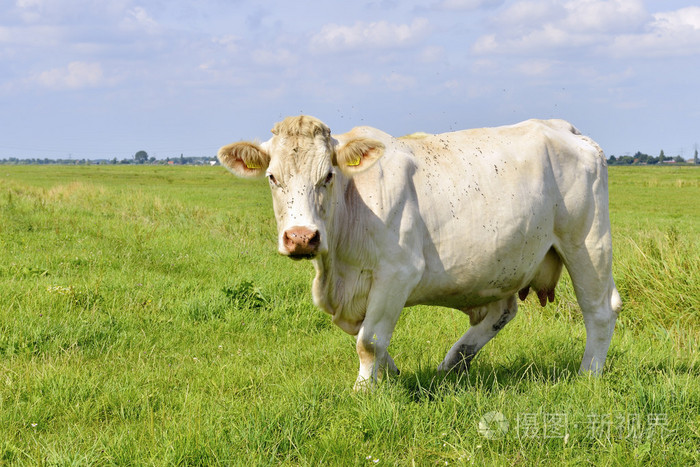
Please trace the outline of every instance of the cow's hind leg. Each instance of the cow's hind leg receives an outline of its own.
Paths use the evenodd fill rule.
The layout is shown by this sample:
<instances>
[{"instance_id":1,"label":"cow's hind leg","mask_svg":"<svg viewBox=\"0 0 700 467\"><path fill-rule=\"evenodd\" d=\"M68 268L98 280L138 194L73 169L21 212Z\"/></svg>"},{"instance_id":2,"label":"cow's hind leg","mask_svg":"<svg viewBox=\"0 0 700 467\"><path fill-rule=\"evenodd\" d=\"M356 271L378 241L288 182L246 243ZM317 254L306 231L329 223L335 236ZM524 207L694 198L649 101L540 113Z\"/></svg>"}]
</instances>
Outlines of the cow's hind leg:
<instances>
[{"instance_id":1,"label":"cow's hind leg","mask_svg":"<svg viewBox=\"0 0 700 467\"><path fill-rule=\"evenodd\" d=\"M622 303L612 276L612 251L609 234L598 237L597 241L590 234L584 245L566 248L562 248L561 254L571 278L576 296L583 315L586 332L586 344L583 358L579 372L597 375L602 373L618 313L621 308Z\"/></svg>"},{"instance_id":2,"label":"cow's hind leg","mask_svg":"<svg viewBox=\"0 0 700 467\"><path fill-rule=\"evenodd\" d=\"M466 312L470 315L471 326L463 336L455 343L439 366L437 371L444 372L455 371L459 372L468 370L471 361L478 351L496 335L517 313L517 304L516 295Z\"/></svg>"},{"instance_id":3,"label":"cow's hind leg","mask_svg":"<svg viewBox=\"0 0 700 467\"><path fill-rule=\"evenodd\" d=\"M603 369L612 337L618 313L621 307L622 303L611 274L606 279L598 278L593 274L569 270L578 302L582 311L586 332L586 342L584 354L579 373L590 373L594 375L600 375Z\"/></svg>"}]
</instances>

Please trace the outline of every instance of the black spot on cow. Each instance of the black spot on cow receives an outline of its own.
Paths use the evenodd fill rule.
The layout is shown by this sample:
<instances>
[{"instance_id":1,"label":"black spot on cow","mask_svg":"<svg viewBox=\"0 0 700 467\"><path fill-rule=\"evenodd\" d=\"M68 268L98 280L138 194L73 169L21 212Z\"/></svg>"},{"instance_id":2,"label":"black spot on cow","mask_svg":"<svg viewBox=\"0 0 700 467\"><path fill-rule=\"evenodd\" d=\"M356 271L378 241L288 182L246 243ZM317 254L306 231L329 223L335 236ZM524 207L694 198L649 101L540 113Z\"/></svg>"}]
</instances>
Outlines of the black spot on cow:
<instances>
[{"instance_id":1,"label":"black spot on cow","mask_svg":"<svg viewBox=\"0 0 700 467\"><path fill-rule=\"evenodd\" d=\"M477 351L476 346L472 344L462 344L458 349L458 353L461 358L459 363L452 368L458 372L468 371L470 366L471 362L475 356Z\"/></svg>"},{"instance_id":2,"label":"black spot on cow","mask_svg":"<svg viewBox=\"0 0 700 467\"><path fill-rule=\"evenodd\" d=\"M509 316L511 312L510 310L506 308L503 313L499 319L493 326L493 331L497 332L501 330L507 323L509 319Z\"/></svg>"}]
</instances>

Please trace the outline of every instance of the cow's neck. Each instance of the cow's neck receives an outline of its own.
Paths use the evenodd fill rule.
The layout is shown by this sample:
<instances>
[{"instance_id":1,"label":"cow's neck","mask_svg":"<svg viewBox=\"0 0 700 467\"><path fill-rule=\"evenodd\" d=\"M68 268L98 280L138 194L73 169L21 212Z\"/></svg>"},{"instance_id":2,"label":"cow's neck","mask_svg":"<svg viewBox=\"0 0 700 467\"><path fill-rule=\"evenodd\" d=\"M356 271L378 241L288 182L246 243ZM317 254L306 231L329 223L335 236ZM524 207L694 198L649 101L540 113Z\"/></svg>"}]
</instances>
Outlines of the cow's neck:
<instances>
[{"instance_id":1,"label":"cow's neck","mask_svg":"<svg viewBox=\"0 0 700 467\"><path fill-rule=\"evenodd\" d=\"M353 335L357 334L365 312L367 294L371 285L371 262L366 256L372 249L368 242L365 226L366 219L362 214L364 204L358 193L352 180L339 177L334 194L335 203L334 210L326 229L328 237L328 252L320 255L313 261L316 271L312 292L315 304L333 316L333 321L345 331Z\"/></svg>"}]
</instances>

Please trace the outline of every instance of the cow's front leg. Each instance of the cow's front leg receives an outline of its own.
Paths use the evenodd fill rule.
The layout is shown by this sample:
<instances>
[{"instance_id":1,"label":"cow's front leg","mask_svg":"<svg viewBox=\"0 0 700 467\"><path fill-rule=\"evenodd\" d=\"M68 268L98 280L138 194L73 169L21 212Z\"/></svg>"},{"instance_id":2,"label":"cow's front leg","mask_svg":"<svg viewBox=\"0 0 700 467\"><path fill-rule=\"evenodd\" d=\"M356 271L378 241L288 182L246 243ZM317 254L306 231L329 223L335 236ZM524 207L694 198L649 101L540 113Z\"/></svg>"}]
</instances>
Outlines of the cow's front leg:
<instances>
[{"instance_id":1,"label":"cow's front leg","mask_svg":"<svg viewBox=\"0 0 700 467\"><path fill-rule=\"evenodd\" d=\"M415 256L415 252L423 251L418 241L412 243L404 237L404 248L400 251L389 254L395 262L384 262L379 269L372 270L372 284L368 295L365 315L357 336L356 348L360 363L359 373L354 386L355 391L372 389L380 378L387 374L397 374L398 370L387 350L396 324L410 294L422 276L423 261L421 256Z\"/></svg>"},{"instance_id":2,"label":"cow's front leg","mask_svg":"<svg viewBox=\"0 0 700 467\"><path fill-rule=\"evenodd\" d=\"M467 331L452 347L438 368L438 372L447 372L454 371L459 372L468 371L470 362L479 350L495 336L517 313L517 301L514 295L508 298L489 304L474 310L475 316L471 316L472 320L472 325ZM474 318L481 319L476 323Z\"/></svg>"},{"instance_id":3,"label":"cow's front leg","mask_svg":"<svg viewBox=\"0 0 700 467\"><path fill-rule=\"evenodd\" d=\"M359 374L354 386L355 391L371 390L385 374L394 375L399 372L387 349L399 314L400 313L385 315L379 322L372 322L366 318L361 327L357 337L356 348L360 364Z\"/></svg>"},{"instance_id":4,"label":"cow's front leg","mask_svg":"<svg viewBox=\"0 0 700 467\"><path fill-rule=\"evenodd\" d=\"M416 274L408 276L393 273L388 280L378 280L374 283L368 297L366 313L364 319L357 335L356 348L360 364L359 373L353 389L357 391L372 389L380 378L387 374L398 374L398 370L387 350L395 327L410 290L414 285L412 281ZM382 275L375 272L375 278L379 279Z\"/></svg>"}]
</instances>

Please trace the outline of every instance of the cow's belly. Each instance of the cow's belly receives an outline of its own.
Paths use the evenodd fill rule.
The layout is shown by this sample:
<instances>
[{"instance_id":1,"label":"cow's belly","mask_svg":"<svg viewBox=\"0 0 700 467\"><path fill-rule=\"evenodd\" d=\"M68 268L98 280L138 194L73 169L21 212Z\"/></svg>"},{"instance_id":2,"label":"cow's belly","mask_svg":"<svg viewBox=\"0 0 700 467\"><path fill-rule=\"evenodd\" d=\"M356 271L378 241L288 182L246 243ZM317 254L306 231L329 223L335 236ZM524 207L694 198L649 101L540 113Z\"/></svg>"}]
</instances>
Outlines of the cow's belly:
<instances>
[{"instance_id":1,"label":"cow's belly","mask_svg":"<svg viewBox=\"0 0 700 467\"><path fill-rule=\"evenodd\" d=\"M528 283L529 271L523 271L518 276L505 280L495 277L486 282L472 281L464 277L453 277L446 274L428 274L424 276L424 280L414 291L406 302L406 306L421 305L430 305L441 306L459 309L465 309L479 306L505 298L516 293Z\"/></svg>"},{"instance_id":2,"label":"cow's belly","mask_svg":"<svg viewBox=\"0 0 700 467\"><path fill-rule=\"evenodd\" d=\"M483 305L512 295L529 284L552 243L542 243L530 260L518 255L511 258L481 257L475 261L465 256L463 265L454 265L451 269L426 268L420 281L407 300L406 306L421 304L443 306L460 309Z\"/></svg>"},{"instance_id":3,"label":"cow's belly","mask_svg":"<svg viewBox=\"0 0 700 467\"><path fill-rule=\"evenodd\" d=\"M419 304L446 306L460 309L481 305L510 296L529 284L546 254L554 243L554 208L544 201L536 204L530 204L523 210L521 204L515 209L510 205L482 216L471 216L469 222L449 220L433 228L426 238L424 248L425 267L420 281L407 301L408 306Z\"/></svg>"}]
</instances>

